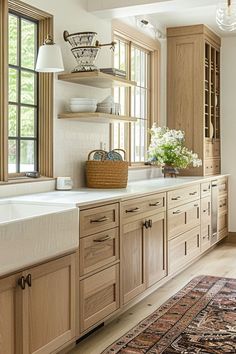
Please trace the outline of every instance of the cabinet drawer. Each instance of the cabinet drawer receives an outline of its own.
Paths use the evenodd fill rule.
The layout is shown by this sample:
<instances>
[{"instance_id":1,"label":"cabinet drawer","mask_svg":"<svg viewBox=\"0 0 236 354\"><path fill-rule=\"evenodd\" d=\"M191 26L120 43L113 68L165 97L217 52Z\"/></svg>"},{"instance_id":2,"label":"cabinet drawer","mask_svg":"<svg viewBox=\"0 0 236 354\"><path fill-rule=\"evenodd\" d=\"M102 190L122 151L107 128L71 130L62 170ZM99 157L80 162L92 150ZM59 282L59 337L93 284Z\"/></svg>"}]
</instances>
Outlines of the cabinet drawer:
<instances>
[{"instance_id":1,"label":"cabinet drawer","mask_svg":"<svg viewBox=\"0 0 236 354\"><path fill-rule=\"evenodd\" d=\"M82 333L89 328L105 318L111 314L119 308L119 265L115 265L96 274L92 276L80 281L80 317L81 321L80 326L80 332Z\"/></svg>"},{"instance_id":2,"label":"cabinet drawer","mask_svg":"<svg viewBox=\"0 0 236 354\"><path fill-rule=\"evenodd\" d=\"M79 255L80 261L80 275L82 276L98 269L101 267L111 263L115 261L119 258L119 237L118 228L109 230L90 236L81 239L80 242L80 257Z\"/></svg>"},{"instance_id":3,"label":"cabinet drawer","mask_svg":"<svg viewBox=\"0 0 236 354\"><path fill-rule=\"evenodd\" d=\"M219 214L223 214L227 213L228 209L228 200L227 196L223 196L225 197L220 197L219 200Z\"/></svg>"},{"instance_id":4,"label":"cabinet drawer","mask_svg":"<svg viewBox=\"0 0 236 354\"><path fill-rule=\"evenodd\" d=\"M205 143L205 158L209 159L210 158L215 158L220 157L220 140L217 140L212 143L212 141L210 140L206 142Z\"/></svg>"},{"instance_id":5,"label":"cabinet drawer","mask_svg":"<svg viewBox=\"0 0 236 354\"><path fill-rule=\"evenodd\" d=\"M201 186L201 198L207 197L207 196L211 195L211 182L205 182L207 183L202 183Z\"/></svg>"},{"instance_id":6,"label":"cabinet drawer","mask_svg":"<svg viewBox=\"0 0 236 354\"><path fill-rule=\"evenodd\" d=\"M169 241L169 268L170 274L174 273L186 265L190 261L197 257L201 253L200 246L200 227L198 227L174 239Z\"/></svg>"},{"instance_id":7,"label":"cabinet drawer","mask_svg":"<svg viewBox=\"0 0 236 354\"><path fill-rule=\"evenodd\" d=\"M220 196L224 195L228 193L228 179L226 178L222 178L218 180L218 186L219 196Z\"/></svg>"},{"instance_id":8,"label":"cabinet drawer","mask_svg":"<svg viewBox=\"0 0 236 354\"><path fill-rule=\"evenodd\" d=\"M206 197L201 200L201 252L205 252L211 245L211 197Z\"/></svg>"},{"instance_id":9,"label":"cabinet drawer","mask_svg":"<svg viewBox=\"0 0 236 354\"><path fill-rule=\"evenodd\" d=\"M80 214L80 237L83 237L117 227L119 223L118 220L118 203L110 205L103 206L81 211Z\"/></svg>"},{"instance_id":10,"label":"cabinet drawer","mask_svg":"<svg viewBox=\"0 0 236 354\"><path fill-rule=\"evenodd\" d=\"M200 198L200 185L193 185L193 186L185 188L182 188L174 191L168 192L168 209L170 209L189 202L196 200Z\"/></svg>"},{"instance_id":11,"label":"cabinet drawer","mask_svg":"<svg viewBox=\"0 0 236 354\"><path fill-rule=\"evenodd\" d=\"M228 225L228 215L227 213L225 214L220 215L218 220L218 224L219 234L223 229L227 229Z\"/></svg>"},{"instance_id":12,"label":"cabinet drawer","mask_svg":"<svg viewBox=\"0 0 236 354\"><path fill-rule=\"evenodd\" d=\"M200 223L200 201L196 201L191 203L190 203L168 211L168 223L167 221L168 229L168 239L172 239L180 234L185 232L199 225Z\"/></svg>"},{"instance_id":13,"label":"cabinet drawer","mask_svg":"<svg viewBox=\"0 0 236 354\"><path fill-rule=\"evenodd\" d=\"M166 196L165 192L160 194L156 194L144 197L134 199L127 201L121 203L121 212L123 223L124 223L136 220L140 218L140 214L147 213L149 214L153 212L161 212L165 210L166 208Z\"/></svg>"},{"instance_id":14,"label":"cabinet drawer","mask_svg":"<svg viewBox=\"0 0 236 354\"><path fill-rule=\"evenodd\" d=\"M206 160L205 163L205 175L211 175L220 174L220 166L221 164L219 159L209 159L211 160Z\"/></svg>"}]
</instances>

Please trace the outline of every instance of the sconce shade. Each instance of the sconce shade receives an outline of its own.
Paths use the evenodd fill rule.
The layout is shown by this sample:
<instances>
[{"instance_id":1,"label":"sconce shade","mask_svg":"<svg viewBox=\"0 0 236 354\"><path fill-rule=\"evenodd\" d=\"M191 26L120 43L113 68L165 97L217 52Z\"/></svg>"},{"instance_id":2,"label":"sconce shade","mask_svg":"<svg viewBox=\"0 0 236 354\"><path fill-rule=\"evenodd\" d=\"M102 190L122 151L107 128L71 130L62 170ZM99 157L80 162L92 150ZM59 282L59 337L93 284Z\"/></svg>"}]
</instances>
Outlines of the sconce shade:
<instances>
[{"instance_id":1,"label":"sconce shade","mask_svg":"<svg viewBox=\"0 0 236 354\"><path fill-rule=\"evenodd\" d=\"M51 73L64 71L64 68L62 55L61 50L59 46L53 43L54 44L49 44L45 43L44 45L40 46L37 59L36 68L35 70L38 72Z\"/></svg>"}]
</instances>

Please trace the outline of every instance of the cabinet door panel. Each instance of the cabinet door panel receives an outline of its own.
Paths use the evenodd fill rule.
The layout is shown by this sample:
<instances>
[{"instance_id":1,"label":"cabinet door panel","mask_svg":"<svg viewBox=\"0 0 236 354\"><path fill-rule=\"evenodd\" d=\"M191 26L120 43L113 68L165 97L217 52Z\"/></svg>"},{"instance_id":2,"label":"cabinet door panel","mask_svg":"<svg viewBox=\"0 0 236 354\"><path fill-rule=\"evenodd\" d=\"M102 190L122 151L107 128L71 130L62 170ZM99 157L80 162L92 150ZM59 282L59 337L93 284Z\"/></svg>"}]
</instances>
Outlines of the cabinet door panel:
<instances>
[{"instance_id":1,"label":"cabinet door panel","mask_svg":"<svg viewBox=\"0 0 236 354\"><path fill-rule=\"evenodd\" d=\"M21 308L22 304L21 302L23 290L17 287L17 282L20 277L20 274L5 278L0 280L0 354L17 354L22 352L21 342L17 342L19 338L21 340L22 333L20 325L21 323ZM17 337L16 328L18 328L19 332Z\"/></svg>"},{"instance_id":2,"label":"cabinet door panel","mask_svg":"<svg viewBox=\"0 0 236 354\"><path fill-rule=\"evenodd\" d=\"M123 299L124 303L126 303L139 294L145 290L145 272L144 268L145 256L144 231L143 221L137 221L123 226L122 243L122 268L123 290Z\"/></svg>"},{"instance_id":3,"label":"cabinet door panel","mask_svg":"<svg viewBox=\"0 0 236 354\"><path fill-rule=\"evenodd\" d=\"M115 265L102 271L85 279L80 281L80 320L81 318L80 328L81 334L83 332L109 315L119 308L119 265Z\"/></svg>"},{"instance_id":4,"label":"cabinet door panel","mask_svg":"<svg viewBox=\"0 0 236 354\"><path fill-rule=\"evenodd\" d=\"M166 238L165 213L160 213L162 214L156 215L151 217L152 227L148 229L145 233L146 251L146 269L147 285L148 287L154 284L163 278L167 275L166 256Z\"/></svg>"},{"instance_id":5,"label":"cabinet door panel","mask_svg":"<svg viewBox=\"0 0 236 354\"><path fill-rule=\"evenodd\" d=\"M73 255L31 269L24 274L26 278L30 273L32 280L32 287L26 287L24 294L24 316L25 320L24 325L25 332L23 337L28 338L25 342L24 354L30 354L34 353L41 354L45 354L50 353L71 340L75 337L75 259Z\"/></svg>"},{"instance_id":6,"label":"cabinet door panel","mask_svg":"<svg viewBox=\"0 0 236 354\"><path fill-rule=\"evenodd\" d=\"M211 196L204 198L201 201L201 251L203 252L207 250L211 245L211 237L210 239L211 233Z\"/></svg>"}]
</instances>

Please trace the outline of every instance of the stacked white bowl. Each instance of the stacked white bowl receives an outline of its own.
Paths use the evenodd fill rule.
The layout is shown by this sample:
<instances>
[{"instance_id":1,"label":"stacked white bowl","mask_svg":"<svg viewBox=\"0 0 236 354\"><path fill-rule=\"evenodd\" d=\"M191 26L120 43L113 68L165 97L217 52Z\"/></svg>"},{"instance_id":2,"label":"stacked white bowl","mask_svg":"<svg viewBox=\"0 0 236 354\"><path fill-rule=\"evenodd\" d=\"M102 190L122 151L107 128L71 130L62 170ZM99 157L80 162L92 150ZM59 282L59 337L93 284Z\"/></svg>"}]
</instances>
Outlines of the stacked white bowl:
<instances>
[{"instance_id":1,"label":"stacked white bowl","mask_svg":"<svg viewBox=\"0 0 236 354\"><path fill-rule=\"evenodd\" d=\"M108 96L105 100L100 103L98 103L97 107L97 111L103 113L114 114L115 108L114 98L112 96Z\"/></svg>"},{"instance_id":2,"label":"stacked white bowl","mask_svg":"<svg viewBox=\"0 0 236 354\"><path fill-rule=\"evenodd\" d=\"M84 112L82 113L88 112L92 113L96 111L97 107L97 99L89 98L71 98L69 102L69 105L71 112L79 113L80 112Z\"/></svg>"}]
</instances>

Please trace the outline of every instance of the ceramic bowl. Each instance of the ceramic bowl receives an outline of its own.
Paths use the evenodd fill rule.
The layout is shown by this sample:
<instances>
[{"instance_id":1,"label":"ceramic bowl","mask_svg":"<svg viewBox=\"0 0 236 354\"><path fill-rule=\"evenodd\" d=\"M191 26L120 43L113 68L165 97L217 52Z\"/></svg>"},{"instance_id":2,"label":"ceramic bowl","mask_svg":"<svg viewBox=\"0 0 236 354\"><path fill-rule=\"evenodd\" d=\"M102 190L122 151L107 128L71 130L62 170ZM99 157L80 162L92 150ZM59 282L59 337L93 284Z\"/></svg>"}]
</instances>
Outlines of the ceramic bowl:
<instances>
[{"instance_id":1,"label":"ceramic bowl","mask_svg":"<svg viewBox=\"0 0 236 354\"><path fill-rule=\"evenodd\" d=\"M97 33L95 32L81 32L70 34L68 34L65 30L64 39L69 42L73 49L74 48L81 46L94 46Z\"/></svg>"},{"instance_id":2,"label":"ceramic bowl","mask_svg":"<svg viewBox=\"0 0 236 354\"><path fill-rule=\"evenodd\" d=\"M71 98L70 100L70 104L76 104L81 105L79 104L88 105L97 105L98 100L97 99L87 98Z\"/></svg>"},{"instance_id":3,"label":"ceramic bowl","mask_svg":"<svg viewBox=\"0 0 236 354\"><path fill-rule=\"evenodd\" d=\"M101 48L99 47L95 47L91 46L89 47L78 47L71 49L72 53L77 61L78 65L83 66L94 66L94 63L96 59Z\"/></svg>"}]
</instances>

